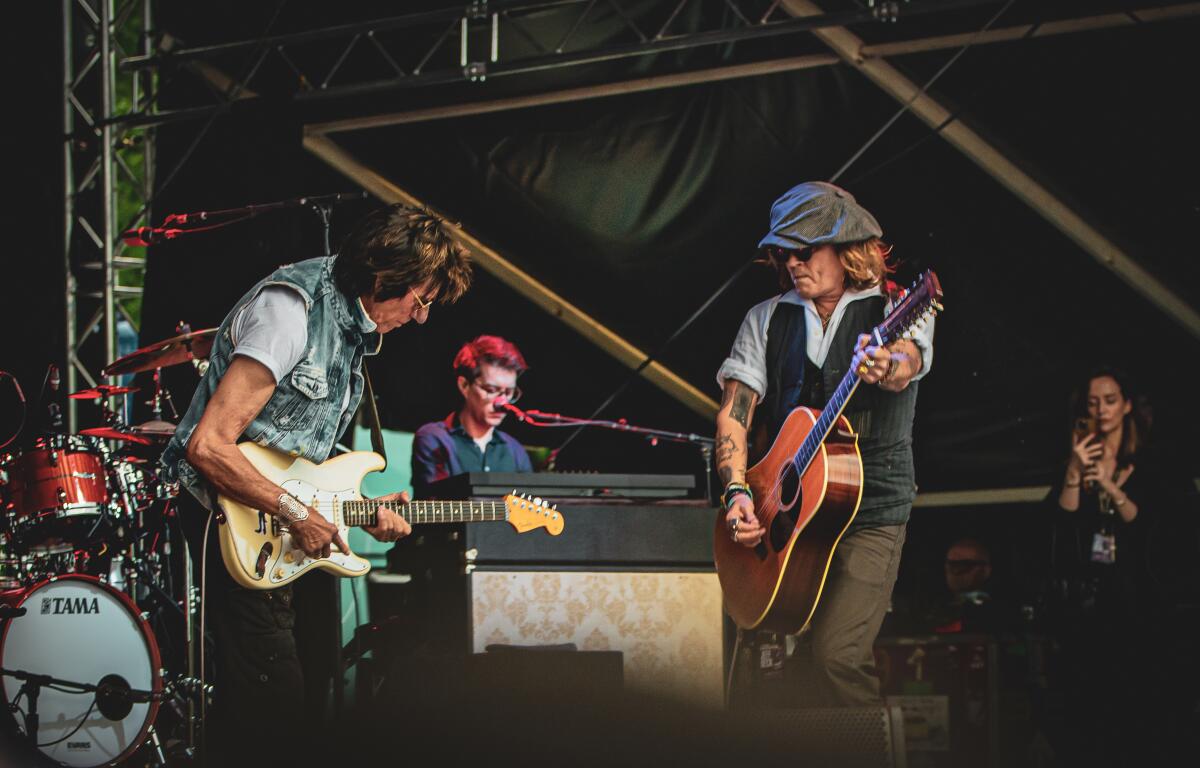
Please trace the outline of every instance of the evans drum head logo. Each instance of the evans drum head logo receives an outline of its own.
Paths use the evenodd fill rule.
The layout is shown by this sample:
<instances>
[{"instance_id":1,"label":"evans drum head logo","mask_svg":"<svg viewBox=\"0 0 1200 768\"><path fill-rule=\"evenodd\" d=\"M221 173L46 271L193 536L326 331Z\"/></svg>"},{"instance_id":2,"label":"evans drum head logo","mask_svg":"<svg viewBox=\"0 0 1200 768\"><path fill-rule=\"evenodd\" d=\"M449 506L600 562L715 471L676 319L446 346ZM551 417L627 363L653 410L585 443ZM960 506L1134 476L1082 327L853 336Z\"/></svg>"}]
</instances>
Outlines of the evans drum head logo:
<instances>
[{"instance_id":1,"label":"evans drum head logo","mask_svg":"<svg viewBox=\"0 0 1200 768\"><path fill-rule=\"evenodd\" d=\"M41 614L46 615L75 614L99 614L98 597L70 597L66 598L58 597L43 597L41 604Z\"/></svg>"}]
</instances>

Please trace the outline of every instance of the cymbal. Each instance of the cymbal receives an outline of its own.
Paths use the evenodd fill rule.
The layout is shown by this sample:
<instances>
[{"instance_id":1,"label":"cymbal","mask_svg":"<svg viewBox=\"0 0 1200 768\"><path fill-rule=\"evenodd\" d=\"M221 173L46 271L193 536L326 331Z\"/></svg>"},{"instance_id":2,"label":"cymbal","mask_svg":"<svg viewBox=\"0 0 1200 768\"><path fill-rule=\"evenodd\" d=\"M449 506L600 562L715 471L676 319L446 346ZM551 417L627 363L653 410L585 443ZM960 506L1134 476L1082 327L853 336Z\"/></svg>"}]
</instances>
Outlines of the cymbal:
<instances>
[{"instance_id":1,"label":"cymbal","mask_svg":"<svg viewBox=\"0 0 1200 768\"><path fill-rule=\"evenodd\" d=\"M170 422L161 420L152 420L128 428L130 432L143 436L169 439L174 433L176 429L176 425Z\"/></svg>"},{"instance_id":2,"label":"cymbal","mask_svg":"<svg viewBox=\"0 0 1200 768\"><path fill-rule=\"evenodd\" d=\"M179 335L139 349L112 362L101 372L106 376L112 376L151 370L197 359L207 359L216 336L217 327Z\"/></svg>"},{"instance_id":3,"label":"cymbal","mask_svg":"<svg viewBox=\"0 0 1200 768\"><path fill-rule=\"evenodd\" d=\"M80 434L109 439L121 440L143 445L153 445L154 441L151 437L141 435L115 427L94 427L80 430Z\"/></svg>"},{"instance_id":4,"label":"cymbal","mask_svg":"<svg viewBox=\"0 0 1200 768\"><path fill-rule=\"evenodd\" d=\"M77 391L67 396L72 399L95 399L135 392L139 389L132 386L123 386L105 385L101 384L93 387Z\"/></svg>"}]
</instances>

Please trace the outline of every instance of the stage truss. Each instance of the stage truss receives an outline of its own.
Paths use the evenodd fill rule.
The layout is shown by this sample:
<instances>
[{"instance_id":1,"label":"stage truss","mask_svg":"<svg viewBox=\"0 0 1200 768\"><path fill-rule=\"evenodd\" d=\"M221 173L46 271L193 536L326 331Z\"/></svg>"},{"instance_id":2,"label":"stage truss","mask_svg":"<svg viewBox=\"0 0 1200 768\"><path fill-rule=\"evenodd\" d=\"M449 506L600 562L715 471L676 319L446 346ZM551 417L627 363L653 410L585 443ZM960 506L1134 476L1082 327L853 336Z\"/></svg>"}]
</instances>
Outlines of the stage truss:
<instances>
[{"instance_id":1,"label":"stage truss","mask_svg":"<svg viewBox=\"0 0 1200 768\"><path fill-rule=\"evenodd\" d=\"M1200 3L1190 3L905 40L870 45L849 31L848 26L898 22L916 16L1001 4L995 0L951 0L947 2L872 2L851 12L827 13L807 0L727 0L723 3L677 0L648 5L627 0L539 0L499 2L475 1L463 6L191 48L177 46L169 36L152 32L152 0L64 0L64 130L66 141L67 349L70 388L77 373L91 383L98 379L80 353L86 341L103 338L103 358L88 354L87 361L115 359L115 326L122 316L135 326L144 256L130 252L120 240L120 232L150 222L154 176L154 128L163 124L192 121L205 128L236 103L240 107L283 97L303 107L336 105L364 95L442 88L606 62L789 35L816 38L824 47L800 56L652 75L636 79L566 88L545 87L507 98L467 98L454 103L396 113L357 115L305 125L305 145L323 160L384 199L411 199L410 195L334 145L332 134L380 126L519 108L844 63L855 68L926 123L1096 259L1192 333L1200 337L1200 315L1066 205L888 63L887 57L1200 16ZM583 333L588 339L696 411L710 411L716 404L660 364L646 365L643 352L557 297L547 300L544 287L493 252L480 265ZM159 109L157 83L186 71L210 85L211 98L206 102ZM128 188L137 214L119 217L117 195ZM82 275L103 275L99 289L80 288ZM559 25L530 24L550 14L562 19ZM605 35L585 35L589 25L607 25ZM288 72L286 92L279 92L279 71ZM312 57L314 46L334 54ZM589 44L589 37L607 40L605 45ZM81 41L82 29L95 36ZM398 44L416 39L423 45Z\"/></svg>"}]
</instances>

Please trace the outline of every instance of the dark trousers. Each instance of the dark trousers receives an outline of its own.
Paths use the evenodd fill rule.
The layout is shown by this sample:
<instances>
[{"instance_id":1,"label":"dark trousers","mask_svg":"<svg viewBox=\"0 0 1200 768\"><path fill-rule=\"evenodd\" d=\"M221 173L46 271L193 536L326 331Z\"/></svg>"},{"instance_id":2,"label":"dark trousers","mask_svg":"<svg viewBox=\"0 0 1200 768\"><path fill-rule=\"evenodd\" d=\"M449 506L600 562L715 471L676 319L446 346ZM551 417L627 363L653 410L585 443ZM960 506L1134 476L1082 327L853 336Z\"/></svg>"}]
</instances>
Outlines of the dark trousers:
<instances>
[{"instance_id":1,"label":"dark trousers","mask_svg":"<svg viewBox=\"0 0 1200 768\"><path fill-rule=\"evenodd\" d=\"M206 765L260 764L272 765L312 755L313 745L319 743L324 724L323 712L332 664L327 663L328 653L316 653L313 645L326 652L330 644L312 641L313 637L333 639L335 613L324 599L333 580L312 574L291 585L272 590L252 590L239 586L228 573L220 554L216 519L209 526L203 606L208 639L206 665L213 688L213 704L208 710L205 725L204 752ZM181 515L194 562L199 570L207 510L184 491L179 498Z\"/></svg>"}]
</instances>

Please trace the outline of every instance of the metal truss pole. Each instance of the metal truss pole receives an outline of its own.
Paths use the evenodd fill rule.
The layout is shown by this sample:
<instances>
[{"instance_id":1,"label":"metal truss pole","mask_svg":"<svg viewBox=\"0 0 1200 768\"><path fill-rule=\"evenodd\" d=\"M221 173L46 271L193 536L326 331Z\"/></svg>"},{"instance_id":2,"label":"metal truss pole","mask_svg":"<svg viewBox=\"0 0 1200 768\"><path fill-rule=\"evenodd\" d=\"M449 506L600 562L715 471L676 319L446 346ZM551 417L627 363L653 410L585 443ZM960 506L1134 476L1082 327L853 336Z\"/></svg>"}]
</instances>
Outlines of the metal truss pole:
<instances>
[{"instance_id":1,"label":"metal truss pole","mask_svg":"<svg viewBox=\"0 0 1200 768\"><path fill-rule=\"evenodd\" d=\"M73 8L75 0L63 0L62 7L63 42L63 185L63 256L65 299L64 303L65 381L68 392L76 391L78 379L74 362L77 343L76 322L76 281L71 257L75 215L74 135L75 119L75 109L72 100L75 71L74 64L74 39ZM74 432L76 425L76 402L72 399L67 399L67 422L69 431Z\"/></svg>"},{"instance_id":2,"label":"metal truss pole","mask_svg":"<svg viewBox=\"0 0 1200 768\"><path fill-rule=\"evenodd\" d=\"M152 0L63 0L64 262L65 318L64 337L67 391L75 391L82 382L94 386L100 379L100 370L118 357L117 334L121 317L137 329L140 311L126 304L140 298L145 264L144 256L128 254L119 234L124 228L144 223L149 217L148 205L130 222L120 222L122 199L143 203L150 199L154 176L154 130L120 125L120 116L144 108L156 81L153 70L123 74L117 61L132 54L151 55ZM66 428L73 433L78 429L75 401L68 400ZM135 32L140 43L134 51L128 38Z\"/></svg>"},{"instance_id":3,"label":"metal truss pole","mask_svg":"<svg viewBox=\"0 0 1200 768\"><path fill-rule=\"evenodd\" d=\"M99 38L101 57L101 102L103 121L101 129L101 184L103 223L102 230L103 308L104 364L116 360L115 295L114 291L115 277L113 265L115 232L115 192L113 140L113 129L108 120L114 113L115 67L112 45L112 0L100 0L101 31Z\"/></svg>"}]
</instances>

